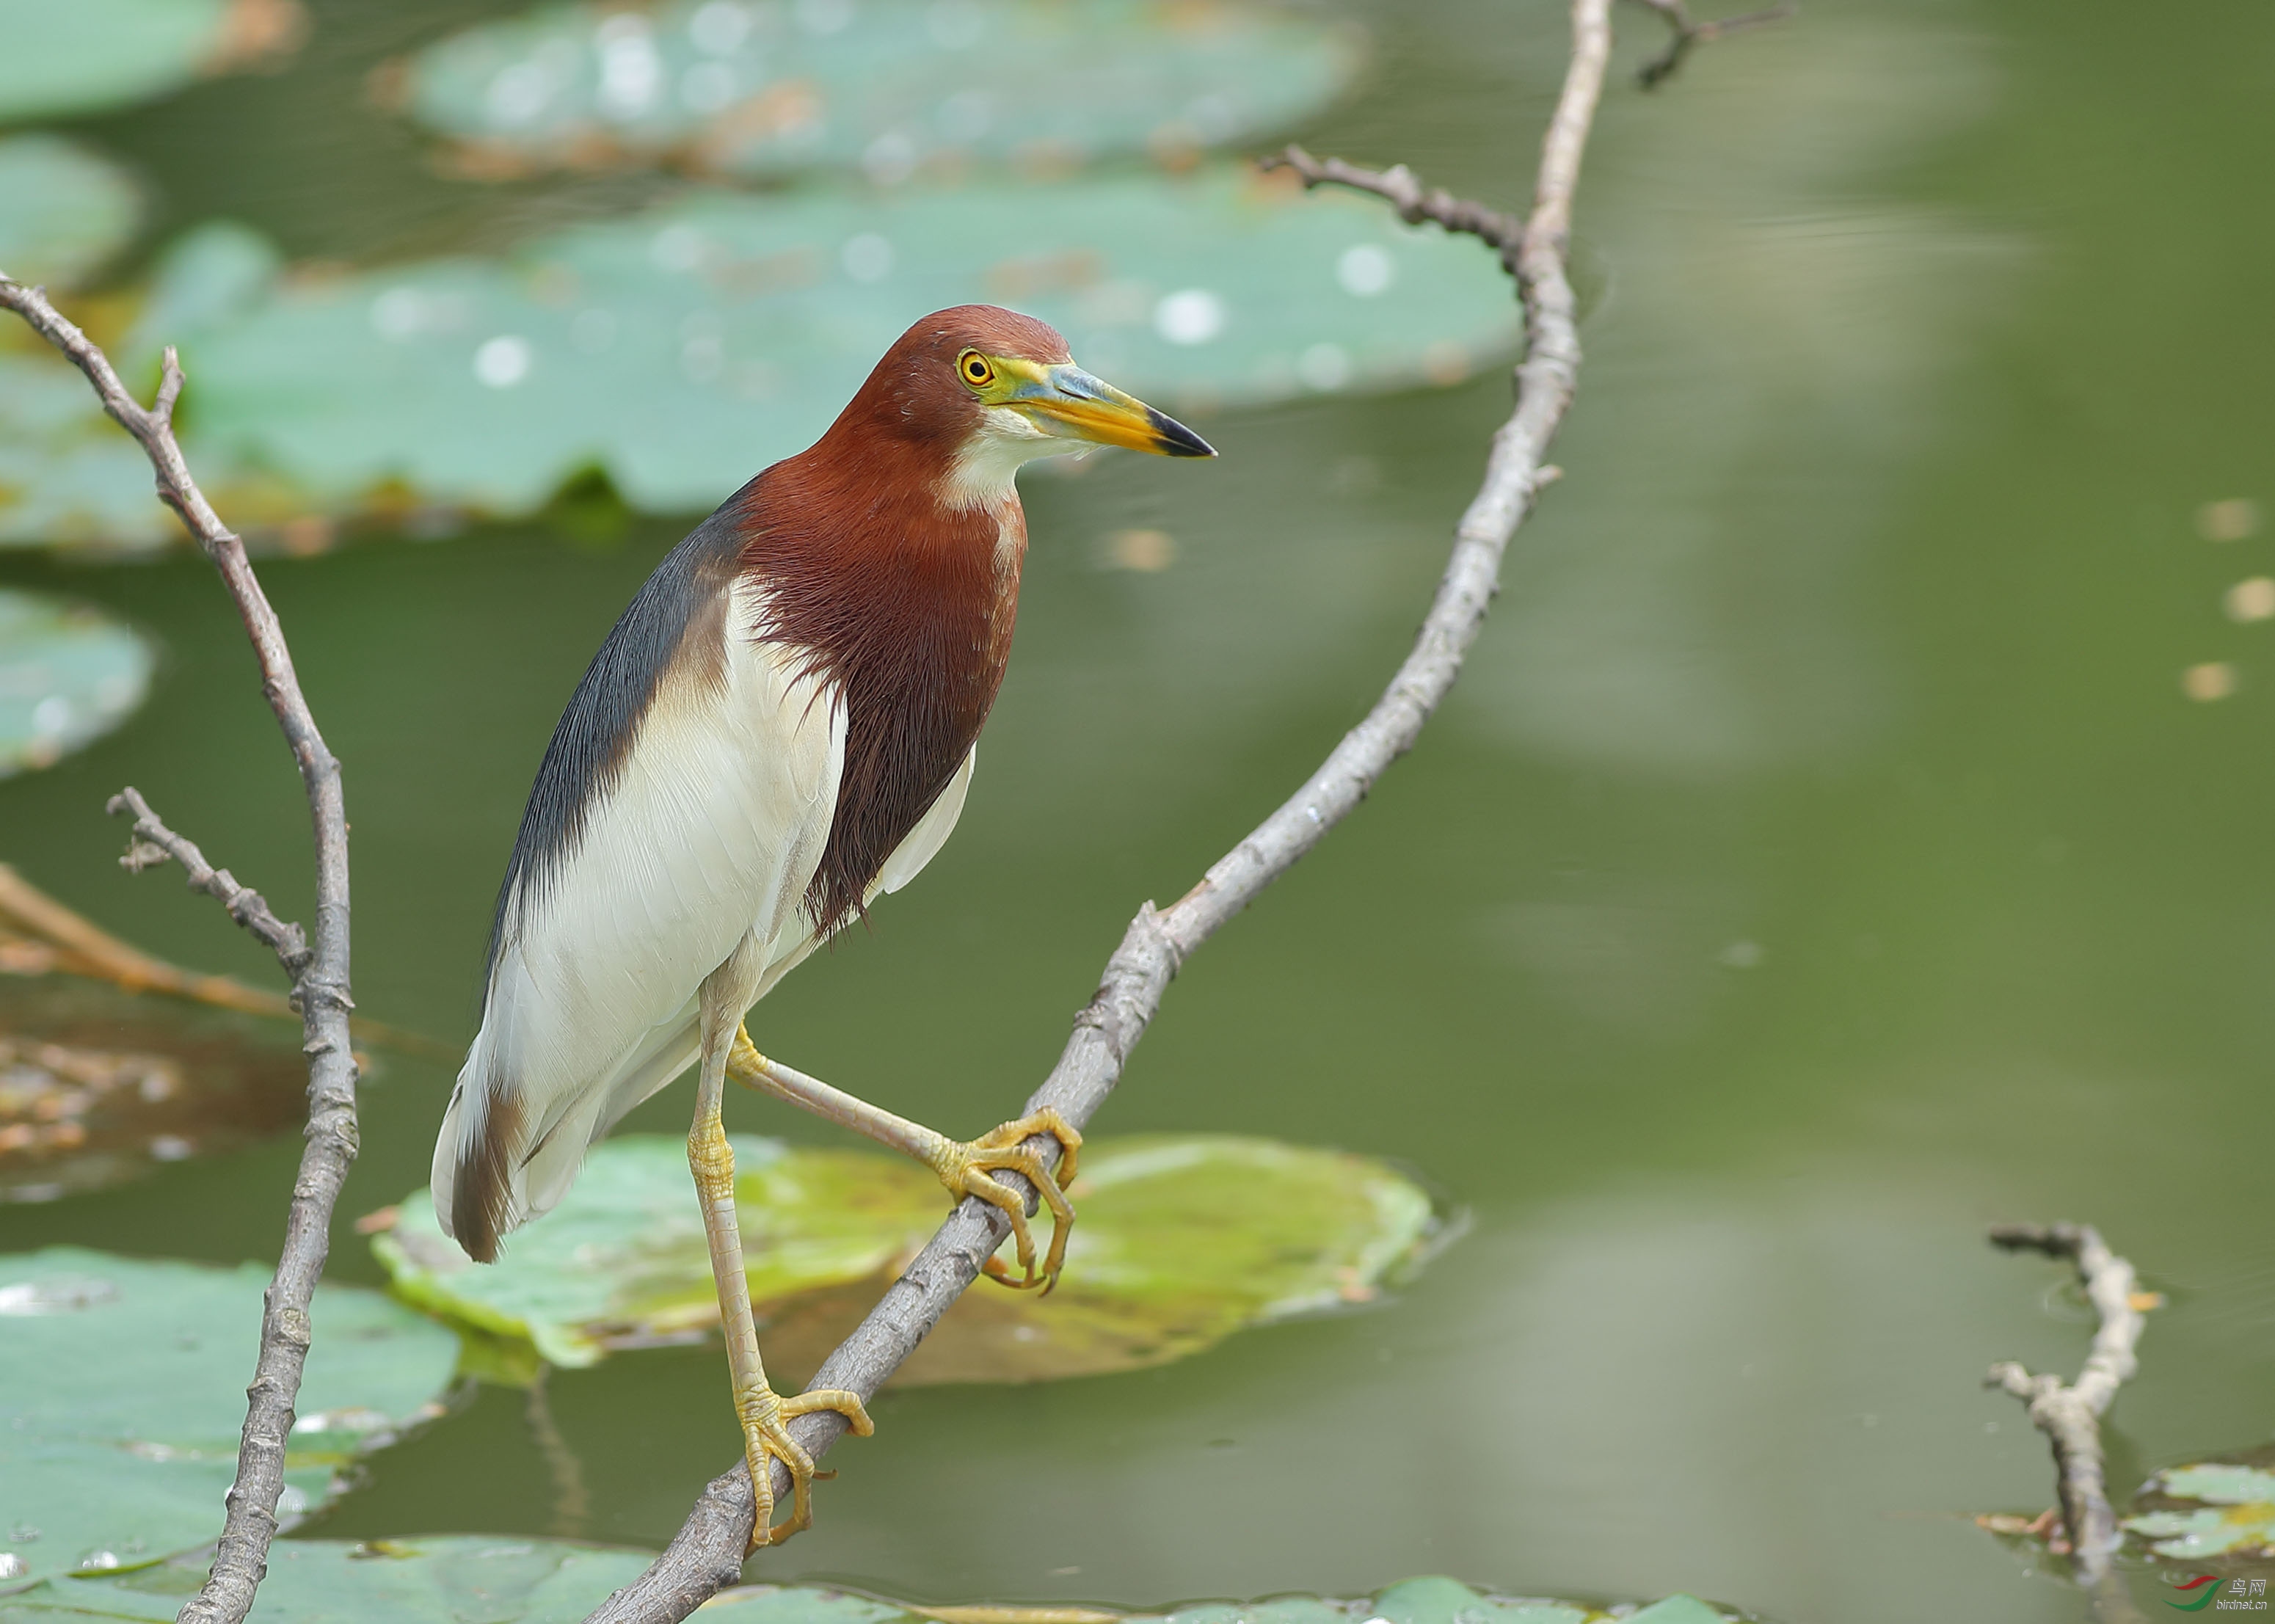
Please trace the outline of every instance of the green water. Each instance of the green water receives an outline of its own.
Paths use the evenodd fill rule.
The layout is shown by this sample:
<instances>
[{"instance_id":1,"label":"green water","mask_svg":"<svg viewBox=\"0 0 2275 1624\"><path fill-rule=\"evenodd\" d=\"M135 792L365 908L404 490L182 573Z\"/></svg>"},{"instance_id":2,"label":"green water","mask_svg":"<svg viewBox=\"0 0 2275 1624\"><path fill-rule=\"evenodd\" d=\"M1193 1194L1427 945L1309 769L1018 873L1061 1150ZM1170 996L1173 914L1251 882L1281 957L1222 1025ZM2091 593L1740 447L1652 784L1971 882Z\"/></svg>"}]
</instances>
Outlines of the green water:
<instances>
[{"instance_id":1,"label":"green water","mask_svg":"<svg viewBox=\"0 0 2275 1624\"><path fill-rule=\"evenodd\" d=\"M2196 510L2270 485L2274 14L2241 0L2188 7L1816 2L1787 26L1712 46L1662 93L1609 89L1579 203L1589 358L1555 487L1513 553L1500 603L1447 712L1353 821L1187 968L1099 1130L1229 1129L1402 1157L1472 1209L1474 1228L1397 1302L1251 1334L1176 1368L1034 1389L932 1389L884 1398L876 1438L840 1450L815 1530L752 1570L925 1598L1159 1602L1295 1590L1356 1593L1425 1570L1512 1590L1650 1597L1680 1587L1795 1621L2073 1620L2082 1606L1967 1520L2049 1502L2046 1451L1981 1371L1997 1357L2074 1371L2090 1326L2050 1264L1992 1255L1987 1221L2090 1220L2169 1294L2112 1423L2116 1476L2264 1441L2275 1422L2270 1115L2274 629L2226 619L2222 593L2275 567L2275 537L2205 541ZM959 835L917 885L767 1002L760 1041L797 1064L959 1131L993 1124L1041 1076L1136 903L1181 894L1355 719L1409 638L1507 394L1496 379L1450 392L1209 419L1215 465L1122 460L1029 486L1032 559L1017 649ZM528 782L560 703L624 601L684 525L644 523L604 548L531 526L262 565L346 780L356 857L356 991L366 1011L456 1039L469 1031L487 910ZM0 786L0 856L102 922L175 959L261 976L259 956L164 875L125 878L100 801L127 781L289 912L306 913L305 815L231 614L200 563L102 569L6 558L0 579L94 599L153 631L166 652L153 702L118 735L49 772ZM434 178L409 135L357 99L368 66L476 8L323 3L299 64L81 127L146 172L174 224L226 212L311 257L368 261L481 242L625 200L629 183L480 188ZM527 1530L655 1545L736 1447L715 1351L631 1356L549 1384L550 1434L501 1389L389 1453L312 1533ZM1374 7L1377 72L1306 140L1515 203L1563 56L1555 7L1415 0ZM222 1260L272 1257L295 1144L0 1217L0 1250L60 1241ZM395 1058L372 1084L334 1273L377 1278L346 1220L421 1183L448 1068ZM1169 532L1178 560L1157 575L1100 570L1101 537L1134 525ZM2181 673L2220 660L2241 676L2234 698L2190 702ZM750 1101L737 1126L820 1142L829 1130ZM1639 8L1620 17L1628 63L1658 42ZM679 1129L682 1090L632 1125Z\"/></svg>"}]
</instances>

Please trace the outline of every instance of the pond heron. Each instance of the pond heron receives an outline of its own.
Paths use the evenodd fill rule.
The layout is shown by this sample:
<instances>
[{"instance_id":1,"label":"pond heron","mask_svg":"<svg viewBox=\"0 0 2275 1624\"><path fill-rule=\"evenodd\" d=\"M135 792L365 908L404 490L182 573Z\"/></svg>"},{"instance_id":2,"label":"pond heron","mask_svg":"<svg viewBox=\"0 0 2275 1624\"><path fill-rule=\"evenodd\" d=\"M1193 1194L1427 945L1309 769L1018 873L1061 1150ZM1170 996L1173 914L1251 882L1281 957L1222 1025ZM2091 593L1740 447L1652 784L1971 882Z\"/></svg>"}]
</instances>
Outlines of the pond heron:
<instances>
[{"instance_id":1,"label":"pond heron","mask_svg":"<svg viewBox=\"0 0 2275 1624\"><path fill-rule=\"evenodd\" d=\"M808 1526L813 1466L784 1423L812 1409L836 1409L863 1435L873 1430L858 1395L831 1389L781 1398L767 1384L744 1275L721 1096L728 1076L911 1154L935 1170L954 1198L977 1195L1009 1214L1020 1273L991 1258L986 1272L1013 1286L1049 1288L1063 1262L1078 1133L1047 1110L958 1143L761 1056L741 1025L747 1011L819 944L920 872L949 836L966 800L977 740L1006 669L1026 537L1014 474L1028 460L1100 443L1180 457L1215 454L1191 430L1076 367L1062 336L1039 320L973 305L926 316L895 343L820 442L753 478L671 551L624 612L574 692L546 752L513 847L489 941L482 1020L453 1090L433 1158L432 1194L442 1225L473 1259L493 1261L503 1236L560 1201L591 1143L692 1063L700 1062L689 1156L702 1210L756 1510L753 1548ZM1039 1267L1024 1203L994 1173L1029 1178L1054 1215L1053 1238ZM769 1454L785 1462L796 1488L791 1516L774 1527ZM1041 1135L1063 1147L1058 1180L1024 1142Z\"/></svg>"}]
</instances>

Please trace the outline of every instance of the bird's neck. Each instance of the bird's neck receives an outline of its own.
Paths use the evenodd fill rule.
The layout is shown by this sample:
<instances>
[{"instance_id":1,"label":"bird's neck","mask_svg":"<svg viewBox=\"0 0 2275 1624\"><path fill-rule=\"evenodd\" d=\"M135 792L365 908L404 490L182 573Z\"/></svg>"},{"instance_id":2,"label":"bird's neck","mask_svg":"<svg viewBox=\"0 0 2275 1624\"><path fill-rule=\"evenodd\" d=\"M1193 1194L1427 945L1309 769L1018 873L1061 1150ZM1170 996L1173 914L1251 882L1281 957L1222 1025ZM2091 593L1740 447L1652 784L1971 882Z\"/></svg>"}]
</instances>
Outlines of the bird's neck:
<instances>
[{"instance_id":1,"label":"bird's neck","mask_svg":"<svg viewBox=\"0 0 2275 1624\"><path fill-rule=\"evenodd\" d=\"M1009 660L1025 540L1023 510L1009 484L984 501L949 487L949 458L921 444L871 436L855 452L825 440L812 450L773 467L749 487L741 506L742 570L763 593L767 623L760 633L802 648L844 699L848 729L837 812L808 905L826 927L860 908L867 886L962 765L991 708Z\"/></svg>"}]
</instances>

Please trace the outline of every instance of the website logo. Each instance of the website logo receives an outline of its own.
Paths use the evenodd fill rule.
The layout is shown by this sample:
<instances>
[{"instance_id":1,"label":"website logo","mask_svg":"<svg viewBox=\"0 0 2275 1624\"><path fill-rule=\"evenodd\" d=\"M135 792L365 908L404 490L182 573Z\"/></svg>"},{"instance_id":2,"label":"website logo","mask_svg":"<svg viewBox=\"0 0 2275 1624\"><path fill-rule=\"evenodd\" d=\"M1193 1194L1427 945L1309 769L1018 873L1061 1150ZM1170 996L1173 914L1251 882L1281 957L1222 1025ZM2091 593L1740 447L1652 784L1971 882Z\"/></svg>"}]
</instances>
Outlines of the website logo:
<instances>
[{"instance_id":1,"label":"website logo","mask_svg":"<svg viewBox=\"0 0 2275 1624\"><path fill-rule=\"evenodd\" d=\"M2267 1612L2266 1579L2238 1577L2224 1584L2216 1575L2199 1575L2182 1579L2168 1579L2165 1582L2173 1589L2188 1596L2190 1599L2167 1599L2165 1605L2172 1609L2194 1613L2206 1610Z\"/></svg>"}]
</instances>

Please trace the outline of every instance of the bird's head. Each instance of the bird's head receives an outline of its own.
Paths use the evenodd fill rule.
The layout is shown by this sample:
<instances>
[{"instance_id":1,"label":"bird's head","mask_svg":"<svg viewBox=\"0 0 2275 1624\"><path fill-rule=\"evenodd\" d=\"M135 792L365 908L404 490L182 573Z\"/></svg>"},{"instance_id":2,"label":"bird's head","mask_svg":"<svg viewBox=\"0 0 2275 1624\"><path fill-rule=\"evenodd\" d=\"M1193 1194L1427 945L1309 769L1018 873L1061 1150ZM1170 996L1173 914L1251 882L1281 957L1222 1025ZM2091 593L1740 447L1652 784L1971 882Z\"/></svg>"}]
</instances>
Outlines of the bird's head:
<instances>
[{"instance_id":1,"label":"bird's head","mask_svg":"<svg viewBox=\"0 0 2275 1624\"><path fill-rule=\"evenodd\" d=\"M991 501L1007 493L1019 465L1099 443L1173 457L1214 457L1215 451L1191 429L1075 366L1063 337L1043 321L992 306L964 306L936 313L914 324L882 359L847 412L846 419L927 443L948 457L944 492L953 500Z\"/></svg>"}]
</instances>

